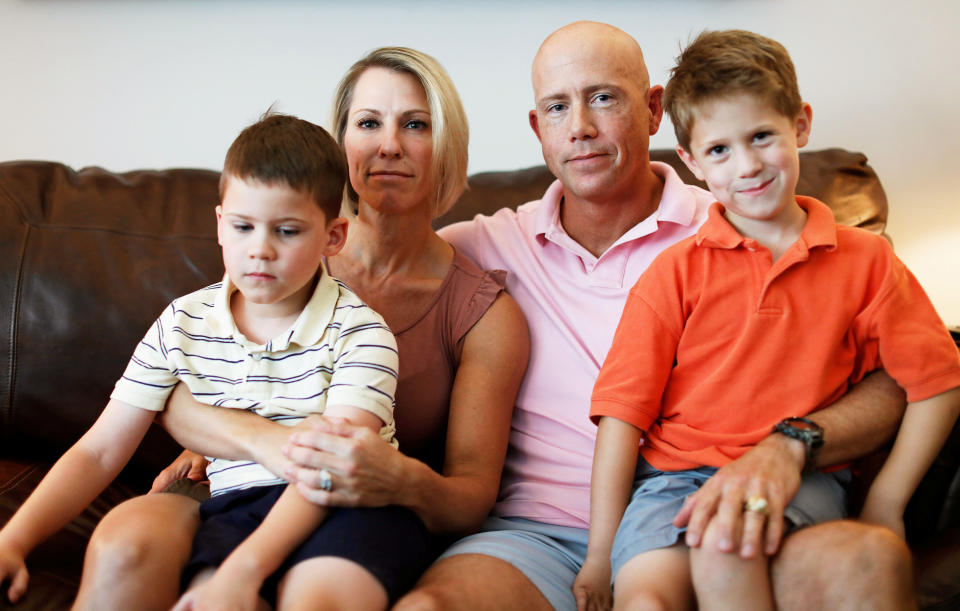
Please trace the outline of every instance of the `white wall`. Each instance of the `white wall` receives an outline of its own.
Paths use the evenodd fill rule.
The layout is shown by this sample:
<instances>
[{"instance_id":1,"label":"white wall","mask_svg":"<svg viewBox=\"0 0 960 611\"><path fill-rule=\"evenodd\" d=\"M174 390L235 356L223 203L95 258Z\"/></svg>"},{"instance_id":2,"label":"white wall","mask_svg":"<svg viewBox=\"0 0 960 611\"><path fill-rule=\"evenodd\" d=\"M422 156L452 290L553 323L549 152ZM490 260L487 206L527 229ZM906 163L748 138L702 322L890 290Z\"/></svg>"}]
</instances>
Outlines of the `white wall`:
<instances>
[{"instance_id":1,"label":"white wall","mask_svg":"<svg viewBox=\"0 0 960 611\"><path fill-rule=\"evenodd\" d=\"M782 41L793 54L804 98L814 106L813 149L837 146L865 152L882 179L891 203L889 230L898 252L925 286L948 325L960 325L960 206L953 205L960 146L960 123L955 119L960 90L956 64L960 51L960 4L952 0L668 0L585 2L554 1L418 2L363 0L353 2L168 0L0 0L0 160L32 158L62 161L72 166L101 165L112 170L182 166L217 168L233 136L275 101L278 109L325 124L332 92L341 73L368 49L389 43L413 46L437 56L459 86L472 126L470 171L524 167L541 162L538 144L527 126L526 111L532 106L528 67L539 42L553 29L576 19L594 19L616 24L637 38L644 47L653 81L663 83L681 42L702 28L749 28ZM652 146L673 147L672 128L666 123Z\"/></svg>"}]
</instances>

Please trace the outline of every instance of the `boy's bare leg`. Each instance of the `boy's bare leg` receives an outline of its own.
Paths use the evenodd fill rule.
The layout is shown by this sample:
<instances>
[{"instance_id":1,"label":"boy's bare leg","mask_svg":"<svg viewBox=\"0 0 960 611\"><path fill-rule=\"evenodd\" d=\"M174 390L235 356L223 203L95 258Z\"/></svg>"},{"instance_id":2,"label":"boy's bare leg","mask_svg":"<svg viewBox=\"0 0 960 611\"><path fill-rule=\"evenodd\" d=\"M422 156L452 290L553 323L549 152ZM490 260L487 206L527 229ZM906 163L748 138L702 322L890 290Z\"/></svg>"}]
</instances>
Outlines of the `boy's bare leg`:
<instances>
[{"instance_id":1,"label":"boy's bare leg","mask_svg":"<svg viewBox=\"0 0 960 611\"><path fill-rule=\"evenodd\" d=\"M685 610L694 608L694 597L691 582L689 549L682 545L675 545L668 548L653 550L636 556L627 562L616 574L614 589L614 609L646 609Z\"/></svg>"},{"instance_id":2,"label":"boy's bare leg","mask_svg":"<svg viewBox=\"0 0 960 611\"><path fill-rule=\"evenodd\" d=\"M756 611L773 611L774 603L768 557L759 552L749 559L742 558L739 554L720 551L717 546L720 530L715 520L707 528L701 545L690 550L691 574L699 610L704 611L730 609L738 609Z\"/></svg>"},{"instance_id":3,"label":"boy's bare leg","mask_svg":"<svg viewBox=\"0 0 960 611\"><path fill-rule=\"evenodd\" d=\"M160 493L137 497L120 504L108 513L96 528L87 548L80 587L73 609L148 609L169 610L179 597L181 570L189 559L194 534L199 525L198 502L187 496Z\"/></svg>"},{"instance_id":4,"label":"boy's bare leg","mask_svg":"<svg viewBox=\"0 0 960 611\"><path fill-rule=\"evenodd\" d=\"M278 590L277 611L290 611L314 609L346 609L375 611L386 609L388 602L387 593L380 582L371 573L355 562L338 557L319 557L300 562L288 571L281 581Z\"/></svg>"},{"instance_id":5,"label":"boy's bare leg","mask_svg":"<svg viewBox=\"0 0 960 611\"><path fill-rule=\"evenodd\" d=\"M787 537L772 564L773 589L778 608L790 611L816 608L841 610L845 609L904 610L916 609L910 551L901 539L887 529L848 520L829 522L803 529Z\"/></svg>"},{"instance_id":6,"label":"boy's bare leg","mask_svg":"<svg viewBox=\"0 0 960 611\"><path fill-rule=\"evenodd\" d=\"M526 611L551 611L551 606L539 590L519 569L499 558L478 554L460 554L445 558L433 565L421 578L413 590L396 603L393 611L436 611L445 610L494 611L515 609Z\"/></svg>"}]
</instances>

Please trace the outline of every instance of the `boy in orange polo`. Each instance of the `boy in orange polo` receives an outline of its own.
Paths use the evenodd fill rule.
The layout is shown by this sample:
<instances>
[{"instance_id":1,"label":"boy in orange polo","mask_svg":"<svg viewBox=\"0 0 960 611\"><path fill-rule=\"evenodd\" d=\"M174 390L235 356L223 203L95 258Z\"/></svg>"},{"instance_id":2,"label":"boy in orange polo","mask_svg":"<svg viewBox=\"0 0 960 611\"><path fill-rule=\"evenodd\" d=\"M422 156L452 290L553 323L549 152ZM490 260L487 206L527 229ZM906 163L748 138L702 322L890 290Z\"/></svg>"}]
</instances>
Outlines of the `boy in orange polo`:
<instances>
[{"instance_id":1,"label":"boy in orange polo","mask_svg":"<svg viewBox=\"0 0 960 611\"><path fill-rule=\"evenodd\" d=\"M834 401L872 369L883 368L906 390L909 404L892 453L870 489L861 518L903 533L902 514L907 502L950 431L960 409L960 355L921 287L882 237L857 229L837 226L826 204L794 194L799 172L798 148L806 144L811 128L812 110L799 96L793 65L785 49L774 41L743 30L703 33L681 54L665 93L665 107L675 126L680 157L717 199L699 233L664 251L633 287L613 342L592 394L591 417L599 426L594 458L588 554L577 583L601 595L612 579L618 604L656 599L675 609L690 606L694 593L700 608L773 608L766 555L717 553L708 525L703 546L687 549L672 521L685 500L719 468L746 452L774 430L802 439L808 446L808 465L799 491L783 514L796 527L844 517L846 470L824 474L813 469L819 429L807 416ZM763 528L769 501L757 490L747 490L744 501L744 528Z\"/></svg>"}]
</instances>

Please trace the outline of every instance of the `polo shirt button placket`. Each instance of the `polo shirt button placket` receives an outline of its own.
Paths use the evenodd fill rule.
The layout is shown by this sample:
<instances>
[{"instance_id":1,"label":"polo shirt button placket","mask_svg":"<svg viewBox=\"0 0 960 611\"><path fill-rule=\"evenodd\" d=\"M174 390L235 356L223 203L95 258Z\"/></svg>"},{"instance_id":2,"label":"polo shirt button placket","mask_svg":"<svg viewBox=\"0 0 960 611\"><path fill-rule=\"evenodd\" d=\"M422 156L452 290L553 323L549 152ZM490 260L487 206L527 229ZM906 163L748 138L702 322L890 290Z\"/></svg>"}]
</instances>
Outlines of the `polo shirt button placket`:
<instances>
[{"instance_id":1,"label":"polo shirt button placket","mask_svg":"<svg viewBox=\"0 0 960 611\"><path fill-rule=\"evenodd\" d=\"M588 274L588 284L592 287L617 289L622 288L624 279L627 260L624 249L622 248L615 252L605 252L596 262Z\"/></svg>"},{"instance_id":2,"label":"polo shirt button placket","mask_svg":"<svg viewBox=\"0 0 960 611\"><path fill-rule=\"evenodd\" d=\"M263 357L263 354L259 352L248 352L247 356L249 360L244 374L243 386L246 387L250 373L256 363L260 362Z\"/></svg>"}]
</instances>

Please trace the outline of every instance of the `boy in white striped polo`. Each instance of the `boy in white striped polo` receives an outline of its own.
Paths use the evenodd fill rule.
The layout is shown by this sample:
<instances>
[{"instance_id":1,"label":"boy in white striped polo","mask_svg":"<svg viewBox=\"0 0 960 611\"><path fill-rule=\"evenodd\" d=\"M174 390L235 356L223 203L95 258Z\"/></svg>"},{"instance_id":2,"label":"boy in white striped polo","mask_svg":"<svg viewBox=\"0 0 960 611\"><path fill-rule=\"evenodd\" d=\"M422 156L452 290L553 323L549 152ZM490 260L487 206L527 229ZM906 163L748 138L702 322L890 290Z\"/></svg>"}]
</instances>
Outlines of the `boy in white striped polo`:
<instances>
[{"instance_id":1,"label":"boy in white striped polo","mask_svg":"<svg viewBox=\"0 0 960 611\"><path fill-rule=\"evenodd\" d=\"M103 413L89 431L64 455L0 533L0 580L10 578L10 600L18 599L27 587L24 559L31 549L78 514L116 475L127 462L174 387L182 381L198 399L212 405L253 411L264 417L293 424L314 413L336 416L377 431L394 444L393 407L398 362L395 339L381 317L323 269L323 260L343 248L348 222L338 214L348 170L339 146L322 128L294 117L271 114L243 131L228 151L220 185L221 205L215 210L226 273L222 282L172 301L139 344ZM214 459L208 468L212 498L201 506L201 524L188 571L193 580L177 607L203 608L213 603L229 608L255 608L264 581L271 578L263 595L283 601L307 594L320 578L339 591L370 584L363 580L364 559L340 555L353 562L321 563L338 554L323 539L317 527L329 512L309 502L257 463ZM404 514L375 517L392 531L416 530L419 525ZM366 522L338 520L349 528ZM273 590L280 577L285 577L282 588Z\"/></svg>"}]
</instances>

